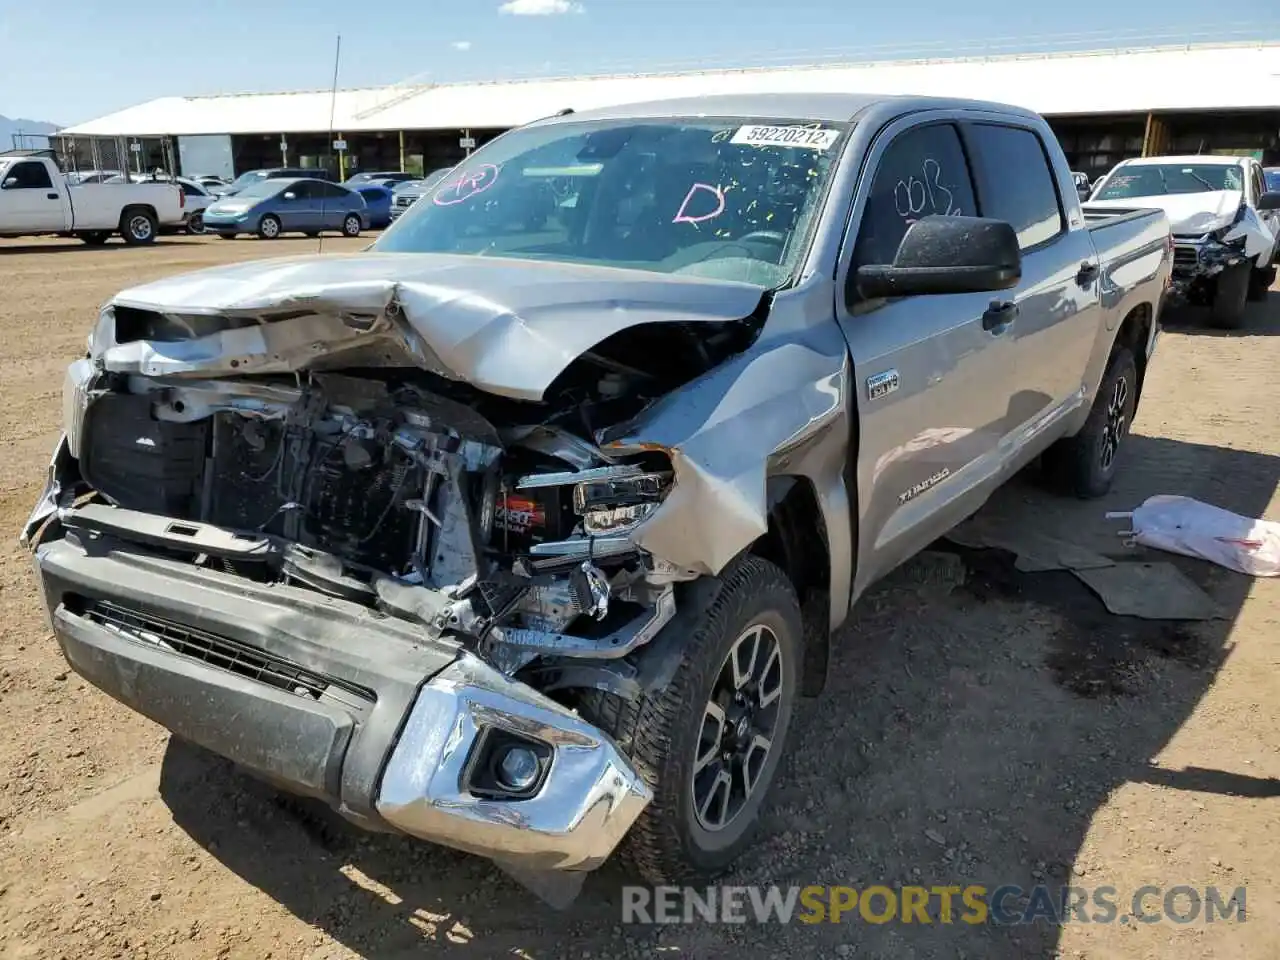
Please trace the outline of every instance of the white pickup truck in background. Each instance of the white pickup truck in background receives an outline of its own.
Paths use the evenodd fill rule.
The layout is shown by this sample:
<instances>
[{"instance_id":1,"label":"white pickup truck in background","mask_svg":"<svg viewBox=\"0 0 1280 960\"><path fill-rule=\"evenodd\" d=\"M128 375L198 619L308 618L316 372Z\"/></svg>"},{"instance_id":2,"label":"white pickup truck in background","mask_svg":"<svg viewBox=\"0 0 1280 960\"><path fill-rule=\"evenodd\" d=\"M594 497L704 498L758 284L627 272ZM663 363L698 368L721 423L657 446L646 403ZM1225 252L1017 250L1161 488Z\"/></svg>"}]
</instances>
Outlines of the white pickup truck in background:
<instances>
[{"instance_id":1,"label":"white pickup truck in background","mask_svg":"<svg viewBox=\"0 0 1280 960\"><path fill-rule=\"evenodd\" d=\"M1131 207L1164 209L1171 223L1175 243L1172 294L1197 306L1210 306L1213 324L1234 329L1242 324L1247 300L1262 300L1278 275L1274 265L1280 255L1280 192L1269 191L1261 163L1251 157L1202 155L1143 158L1121 162L1094 189L1085 212L1112 213Z\"/></svg>"},{"instance_id":2,"label":"white pickup truck in background","mask_svg":"<svg viewBox=\"0 0 1280 960\"><path fill-rule=\"evenodd\" d=\"M88 244L101 245L117 232L129 244L145 244L153 242L161 228L182 225L185 201L182 190L171 182L71 184L49 151L17 150L0 153L0 236L60 235L78 237Z\"/></svg>"}]
</instances>

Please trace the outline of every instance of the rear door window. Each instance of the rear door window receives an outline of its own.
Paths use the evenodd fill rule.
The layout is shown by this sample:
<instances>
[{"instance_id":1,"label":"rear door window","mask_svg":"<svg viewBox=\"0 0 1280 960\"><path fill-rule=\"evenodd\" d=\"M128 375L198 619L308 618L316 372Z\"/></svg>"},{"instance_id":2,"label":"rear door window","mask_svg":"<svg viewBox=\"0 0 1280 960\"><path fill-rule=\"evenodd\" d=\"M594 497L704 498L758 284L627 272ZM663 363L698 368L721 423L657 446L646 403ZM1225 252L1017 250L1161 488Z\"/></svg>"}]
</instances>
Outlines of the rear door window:
<instances>
[{"instance_id":1,"label":"rear door window","mask_svg":"<svg viewBox=\"0 0 1280 960\"><path fill-rule=\"evenodd\" d=\"M995 124L980 123L965 126L965 138L973 164L981 216L1010 222L1017 233L1021 249L1025 250L1052 239L1065 230L1065 220L1051 164L1039 135L1031 129Z\"/></svg>"},{"instance_id":2,"label":"rear door window","mask_svg":"<svg viewBox=\"0 0 1280 960\"><path fill-rule=\"evenodd\" d=\"M861 220L854 255L855 265L891 264L906 231L916 221L932 215L976 216L975 199L967 161L956 128L947 122L914 127L898 135L880 157Z\"/></svg>"}]
</instances>

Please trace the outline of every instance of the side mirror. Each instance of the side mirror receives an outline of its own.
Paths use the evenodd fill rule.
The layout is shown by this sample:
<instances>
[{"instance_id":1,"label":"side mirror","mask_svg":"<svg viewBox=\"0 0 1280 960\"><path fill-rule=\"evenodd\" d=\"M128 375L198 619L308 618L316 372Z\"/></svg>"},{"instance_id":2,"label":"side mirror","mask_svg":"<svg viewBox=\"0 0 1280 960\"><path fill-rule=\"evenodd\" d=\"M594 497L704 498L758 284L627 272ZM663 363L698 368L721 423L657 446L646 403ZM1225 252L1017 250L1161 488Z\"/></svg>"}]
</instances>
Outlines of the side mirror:
<instances>
[{"instance_id":1,"label":"side mirror","mask_svg":"<svg viewBox=\"0 0 1280 960\"><path fill-rule=\"evenodd\" d=\"M1016 286L1021 278L1021 253L1016 233L1010 223L986 218L951 216L930 216L914 223L903 237L892 265L868 265L857 268L854 280L858 293L865 299L931 294L949 294L1006 290Z\"/></svg>"},{"instance_id":2,"label":"side mirror","mask_svg":"<svg viewBox=\"0 0 1280 960\"><path fill-rule=\"evenodd\" d=\"M0 185L4 189L9 189L18 187L20 182L18 178L14 177L8 177Z\"/></svg>"},{"instance_id":3,"label":"side mirror","mask_svg":"<svg viewBox=\"0 0 1280 960\"><path fill-rule=\"evenodd\" d=\"M1280 210L1280 191L1268 191L1260 196L1257 206L1258 211L1271 211Z\"/></svg>"},{"instance_id":4,"label":"side mirror","mask_svg":"<svg viewBox=\"0 0 1280 960\"><path fill-rule=\"evenodd\" d=\"M296 193L290 191L286 192L282 195L284 200L291 201L296 199Z\"/></svg>"}]
</instances>

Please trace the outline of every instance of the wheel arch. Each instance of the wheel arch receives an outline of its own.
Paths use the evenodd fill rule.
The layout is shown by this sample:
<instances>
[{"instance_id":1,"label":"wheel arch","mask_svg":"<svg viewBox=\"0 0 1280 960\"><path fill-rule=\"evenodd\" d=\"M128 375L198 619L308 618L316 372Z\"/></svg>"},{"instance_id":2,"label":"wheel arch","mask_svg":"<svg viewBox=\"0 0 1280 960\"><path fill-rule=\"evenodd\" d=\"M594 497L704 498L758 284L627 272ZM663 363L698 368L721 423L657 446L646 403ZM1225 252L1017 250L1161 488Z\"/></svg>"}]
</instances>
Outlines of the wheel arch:
<instances>
[{"instance_id":1,"label":"wheel arch","mask_svg":"<svg viewBox=\"0 0 1280 960\"><path fill-rule=\"evenodd\" d=\"M139 212L147 214L156 224L158 229L159 223L158 213L153 205L144 203L131 203L122 208L118 224L120 231L124 230L127 219L132 215Z\"/></svg>"},{"instance_id":2,"label":"wheel arch","mask_svg":"<svg viewBox=\"0 0 1280 960\"><path fill-rule=\"evenodd\" d=\"M1135 399L1135 414L1142 395L1148 358L1147 348L1155 320L1154 307L1149 303L1142 303L1132 308L1119 325L1112 349L1118 346L1123 346L1130 350L1136 364L1138 381Z\"/></svg>"},{"instance_id":3,"label":"wheel arch","mask_svg":"<svg viewBox=\"0 0 1280 960\"><path fill-rule=\"evenodd\" d=\"M830 654L832 595L832 551L826 518L815 483L807 476L777 475L769 478L767 488L769 508L767 532L751 545L750 552L778 566L788 577L800 603L803 628L804 660L800 691L807 696L816 696L825 685Z\"/></svg>"}]
</instances>

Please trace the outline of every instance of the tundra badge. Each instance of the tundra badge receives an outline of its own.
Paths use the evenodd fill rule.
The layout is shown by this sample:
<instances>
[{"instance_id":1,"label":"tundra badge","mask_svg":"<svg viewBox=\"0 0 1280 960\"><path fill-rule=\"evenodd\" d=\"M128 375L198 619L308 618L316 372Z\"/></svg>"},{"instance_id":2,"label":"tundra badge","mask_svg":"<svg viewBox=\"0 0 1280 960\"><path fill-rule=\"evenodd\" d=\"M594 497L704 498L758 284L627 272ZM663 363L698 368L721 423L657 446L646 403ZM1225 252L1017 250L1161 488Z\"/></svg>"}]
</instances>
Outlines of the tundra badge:
<instances>
[{"instance_id":1,"label":"tundra badge","mask_svg":"<svg viewBox=\"0 0 1280 960\"><path fill-rule=\"evenodd\" d=\"M896 391L899 387L899 373L895 368L867 377L868 400L876 400Z\"/></svg>"}]
</instances>

